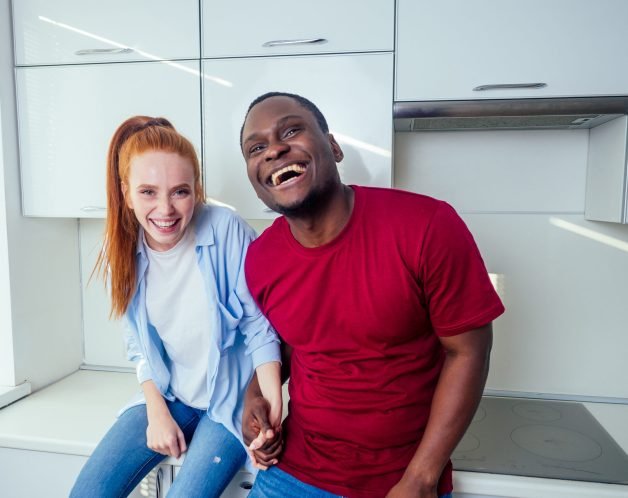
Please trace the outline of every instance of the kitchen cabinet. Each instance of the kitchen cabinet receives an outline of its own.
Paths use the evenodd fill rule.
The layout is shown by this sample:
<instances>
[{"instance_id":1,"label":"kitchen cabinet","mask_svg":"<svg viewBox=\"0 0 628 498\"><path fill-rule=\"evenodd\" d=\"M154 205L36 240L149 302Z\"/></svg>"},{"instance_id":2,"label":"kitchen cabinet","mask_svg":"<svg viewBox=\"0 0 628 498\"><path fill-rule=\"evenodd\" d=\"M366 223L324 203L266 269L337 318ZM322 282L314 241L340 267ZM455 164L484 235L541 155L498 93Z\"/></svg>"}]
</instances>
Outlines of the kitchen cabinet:
<instances>
[{"instance_id":1,"label":"kitchen cabinet","mask_svg":"<svg viewBox=\"0 0 628 498\"><path fill-rule=\"evenodd\" d=\"M331 131L343 149L346 158L339 164L341 177L345 183L390 187L392 174L391 150L392 146L392 53L360 54L225 59L203 61L203 133L205 166L205 186L208 196L235 207L243 217L251 219L265 219L274 217L257 197L247 177L245 163L240 150L238 138L247 108L253 99L267 91L284 91L299 94L313 101L327 118Z\"/></svg>"},{"instance_id":2,"label":"kitchen cabinet","mask_svg":"<svg viewBox=\"0 0 628 498\"><path fill-rule=\"evenodd\" d=\"M394 0L346 0L339 2L332 0L322 0L315 2L302 2L297 5L287 1L260 2L253 0L234 0L230 2L219 2L202 0L202 58L219 57L283 55L383 51L392 51L394 40Z\"/></svg>"},{"instance_id":3,"label":"kitchen cabinet","mask_svg":"<svg viewBox=\"0 0 628 498\"><path fill-rule=\"evenodd\" d=\"M628 153L627 149L628 137L628 116L623 116L591 130L589 140L585 205L585 218L590 220L628 224Z\"/></svg>"},{"instance_id":4,"label":"kitchen cabinet","mask_svg":"<svg viewBox=\"0 0 628 498\"><path fill-rule=\"evenodd\" d=\"M398 0L397 5L396 101L452 100L625 95L628 91L628 67L625 63L628 34L625 25L628 14L628 2L621 0L600 0L592 3L586 0L520 1L482 0L471 2L460 0Z\"/></svg>"},{"instance_id":5,"label":"kitchen cabinet","mask_svg":"<svg viewBox=\"0 0 628 498\"><path fill-rule=\"evenodd\" d=\"M26 450L13 448L0 448L0 465L2 477L1 492L3 496L14 498L30 498L38 496L44 496L48 498L66 498L70 491L81 469L87 460L87 456ZM163 464L152 470L136 487L127 498L164 498L172 480L172 469L170 465Z\"/></svg>"},{"instance_id":6,"label":"kitchen cabinet","mask_svg":"<svg viewBox=\"0 0 628 498\"><path fill-rule=\"evenodd\" d=\"M23 214L27 216L70 217L105 217L105 163L109 141L118 125L128 117L138 114L167 117L179 131L190 139L200 153L201 135L199 61L182 61L36 67L21 67L16 70L21 173L22 178Z\"/></svg>"},{"instance_id":7,"label":"kitchen cabinet","mask_svg":"<svg viewBox=\"0 0 628 498\"><path fill-rule=\"evenodd\" d=\"M76 64L94 62L114 62L148 60L193 59L199 57L199 9L197 0L181 0L174 2L167 0L135 0L131 2L120 0L84 3L79 0L13 0L13 10L15 65Z\"/></svg>"}]
</instances>

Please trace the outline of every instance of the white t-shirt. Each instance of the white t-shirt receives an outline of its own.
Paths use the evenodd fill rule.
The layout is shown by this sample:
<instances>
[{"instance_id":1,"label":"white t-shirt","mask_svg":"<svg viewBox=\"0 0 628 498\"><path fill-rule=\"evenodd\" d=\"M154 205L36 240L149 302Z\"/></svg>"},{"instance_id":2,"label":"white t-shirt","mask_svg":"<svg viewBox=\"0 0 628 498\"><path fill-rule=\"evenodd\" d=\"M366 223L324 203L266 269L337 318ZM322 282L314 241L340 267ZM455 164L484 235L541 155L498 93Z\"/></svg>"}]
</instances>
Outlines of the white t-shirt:
<instances>
[{"instance_id":1,"label":"white t-shirt","mask_svg":"<svg viewBox=\"0 0 628 498\"><path fill-rule=\"evenodd\" d=\"M210 333L210 319L207 294L197 260L195 249L195 236L193 226L189 225L182 239L170 250L162 252L151 250L144 240L149 262L146 277L146 304L149 322L156 328L171 362L171 372L170 388L175 397L187 405L197 408L207 409L209 405L209 396L207 382Z\"/></svg>"}]
</instances>

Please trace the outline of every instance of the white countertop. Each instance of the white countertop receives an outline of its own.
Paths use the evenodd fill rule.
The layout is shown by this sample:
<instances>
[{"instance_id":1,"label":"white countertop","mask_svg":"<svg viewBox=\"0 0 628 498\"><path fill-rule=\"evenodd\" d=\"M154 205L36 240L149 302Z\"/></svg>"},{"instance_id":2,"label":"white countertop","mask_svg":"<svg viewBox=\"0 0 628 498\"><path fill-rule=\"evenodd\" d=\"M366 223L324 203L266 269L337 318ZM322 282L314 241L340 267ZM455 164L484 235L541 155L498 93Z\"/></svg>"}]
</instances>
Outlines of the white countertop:
<instances>
[{"instance_id":1,"label":"white countertop","mask_svg":"<svg viewBox=\"0 0 628 498\"><path fill-rule=\"evenodd\" d=\"M80 370L54 384L0 410L0 447L89 456L99 441L114 421L117 413L139 388L134 373L126 373ZM628 498L628 486L467 472L455 471L454 476L454 487L457 492L481 495L493 495L522 498ZM585 405L623 449L628 452L628 406L593 403L585 403ZM170 463L176 464L181 462L171 459Z\"/></svg>"}]
</instances>

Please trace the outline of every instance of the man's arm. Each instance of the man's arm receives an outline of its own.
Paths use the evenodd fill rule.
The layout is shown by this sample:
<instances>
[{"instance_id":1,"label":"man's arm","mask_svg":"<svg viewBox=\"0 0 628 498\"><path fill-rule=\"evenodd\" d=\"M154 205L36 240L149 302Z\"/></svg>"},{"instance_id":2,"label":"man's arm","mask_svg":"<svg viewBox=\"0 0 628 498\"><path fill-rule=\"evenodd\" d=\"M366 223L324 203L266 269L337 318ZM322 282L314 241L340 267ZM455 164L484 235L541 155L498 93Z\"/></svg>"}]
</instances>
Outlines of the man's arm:
<instances>
[{"instance_id":1,"label":"man's arm","mask_svg":"<svg viewBox=\"0 0 628 498\"><path fill-rule=\"evenodd\" d=\"M454 336L439 338L446 352L446 357L434 395L427 425L422 440L399 483L393 487L388 494L388 498L401 497L436 498L439 478L453 451L465 432L476 411L482 395L488 373L490 352L492 344L492 324Z\"/></svg>"},{"instance_id":2,"label":"man's arm","mask_svg":"<svg viewBox=\"0 0 628 498\"><path fill-rule=\"evenodd\" d=\"M256 373L252 379L245 394L243 414L242 430L244 442L249 448L251 457L256 467L265 470L269 466L278 463L277 459L283 448L281 434L274 430L270 422L270 403L263 397ZM282 355L281 378L283 384L289 377L292 352L292 348L283 342L281 348Z\"/></svg>"}]
</instances>

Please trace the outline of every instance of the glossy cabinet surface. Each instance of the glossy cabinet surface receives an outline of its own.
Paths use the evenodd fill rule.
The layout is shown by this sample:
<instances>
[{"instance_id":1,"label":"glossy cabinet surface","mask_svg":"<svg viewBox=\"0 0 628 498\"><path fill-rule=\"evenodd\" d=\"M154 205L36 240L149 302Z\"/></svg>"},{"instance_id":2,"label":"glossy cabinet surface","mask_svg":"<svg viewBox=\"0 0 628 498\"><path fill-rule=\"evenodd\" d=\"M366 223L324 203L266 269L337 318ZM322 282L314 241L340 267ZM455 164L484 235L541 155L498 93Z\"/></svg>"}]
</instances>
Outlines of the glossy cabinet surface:
<instances>
[{"instance_id":1,"label":"glossy cabinet surface","mask_svg":"<svg viewBox=\"0 0 628 498\"><path fill-rule=\"evenodd\" d=\"M341 177L345 183L390 187L392 174L391 150L392 146L392 54L357 54L349 55L283 57L219 60L203 60L203 131L205 166L205 188L209 196L234 207L244 218L255 219L273 218L275 214L268 211L258 198L249 182L238 139L248 105L258 96L269 91L282 91L300 94L314 102L326 117L331 131L344 151L345 157L339 165Z\"/></svg>"},{"instance_id":2,"label":"glossy cabinet surface","mask_svg":"<svg viewBox=\"0 0 628 498\"><path fill-rule=\"evenodd\" d=\"M105 162L110 139L118 125L131 116L138 114L167 117L179 131L188 137L200 153L201 135L199 61L35 67L17 68L18 127L20 142L20 159L22 182L23 214L27 216L72 217L105 217Z\"/></svg>"},{"instance_id":3,"label":"glossy cabinet surface","mask_svg":"<svg viewBox=\"0 0 628 498\"><path fill-rule=\"evenodd\" d=\"M233 0L229 2L201 0L202 20L202 57L252 56L378 51L392 51L394 40L394 0L322 0L315 2L301 2L297 4L283 0L274 0L270 2L262 2L251 0Z\"/></svg>"},{"instance_id":4,"label":"glossy cabinet surface","mask_svg":"<svg viewBox=\"0 0 628 498\"><path fill-rule=\"evenodd\" d=\"M628 3L623 0L554 0L550 2L542 0L517 1L485 0L470 2L463 0L398 0L397 7L396 101L491 99L601 95L619 95L628 93L628 32L625 27L628 16ZM510 89L493 85L516 85Z\"/></svg>"},{"instance_id":5,"label":"glossy cabinet surface","mask_svg":"<svg viewBox=\"0 0 628 498\"><path fill-rule=\"evenodd\" d=\"M592 220L628 224L628 152L626 148L628 141L628 116L623 116L590 130L586 186L585 219Z\"/></svg>"},{"instance_id":6,"label":"glossy cabinet surface","mask_svg":"<svg viewBox=\"0 0 628 498\"><path fill-rule=\"evenodd\" d=\"M14 38L16 65L27 65L174 59L199 58L199 9L197 0L179 0L175 2L167 0L110 0L106 2L84 2L77 0L13 0Z\"/></svg>"}]
</instances>

